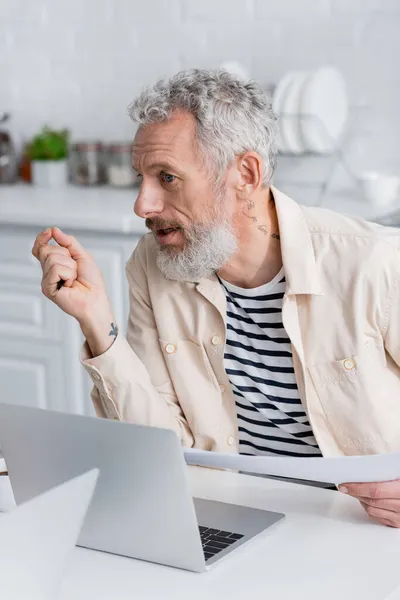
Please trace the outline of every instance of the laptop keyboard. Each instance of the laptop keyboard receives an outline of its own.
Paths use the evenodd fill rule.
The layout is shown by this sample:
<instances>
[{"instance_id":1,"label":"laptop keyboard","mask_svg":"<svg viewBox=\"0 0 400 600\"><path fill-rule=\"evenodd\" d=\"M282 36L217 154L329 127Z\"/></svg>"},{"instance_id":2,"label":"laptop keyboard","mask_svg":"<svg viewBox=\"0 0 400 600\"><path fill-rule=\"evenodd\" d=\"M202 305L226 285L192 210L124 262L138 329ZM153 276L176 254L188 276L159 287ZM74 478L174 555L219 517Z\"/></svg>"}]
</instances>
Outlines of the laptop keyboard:
<instances>
[{"instance_id":1,"label":"laptop keyboard","mask_svg":"<svg viewBox=\"0 0 400 600\"><path fill-rule=\"evenodd\" d=\"M219 530L200 526L199 528L205 559L206 561L245 536L241 534Z\"/></svg>"}]
</instances>

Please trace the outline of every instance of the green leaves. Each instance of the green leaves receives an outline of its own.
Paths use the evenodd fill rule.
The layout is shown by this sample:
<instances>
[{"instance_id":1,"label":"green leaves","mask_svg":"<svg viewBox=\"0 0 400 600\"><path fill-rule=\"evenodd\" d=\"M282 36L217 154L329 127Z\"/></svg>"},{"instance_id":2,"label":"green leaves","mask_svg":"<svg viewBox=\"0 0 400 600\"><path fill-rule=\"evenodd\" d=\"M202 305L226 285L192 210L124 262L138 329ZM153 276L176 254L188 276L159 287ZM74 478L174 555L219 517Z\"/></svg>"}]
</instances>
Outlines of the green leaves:
<instances>
[{"instance_id":1,"label":"green leaves","mask_svg":"<svg viewBox=\"0 0 400 600\"><path fill-rule=\"evenodd\" d=\"M67 158L68 154L68 142L69 134L68 130L54 131L47 127L43 127L41 133L34 137L27 147L26 153L31 160L62 160Z\"/></svg>"}]
</instances>

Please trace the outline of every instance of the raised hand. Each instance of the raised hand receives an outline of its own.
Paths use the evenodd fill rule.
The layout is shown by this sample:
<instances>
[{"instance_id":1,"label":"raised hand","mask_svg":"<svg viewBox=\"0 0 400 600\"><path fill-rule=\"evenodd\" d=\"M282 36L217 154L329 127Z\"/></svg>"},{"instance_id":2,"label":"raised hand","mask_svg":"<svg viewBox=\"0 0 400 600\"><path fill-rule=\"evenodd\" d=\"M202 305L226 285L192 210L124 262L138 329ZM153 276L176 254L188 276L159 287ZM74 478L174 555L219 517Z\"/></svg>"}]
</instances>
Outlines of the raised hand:
<instances>
[{"instance_id":1,"label":"raised hand","mask_svg":"<svg viewBox=\"0 0 400 600\"><path fill-rule=\"evenodd\" d=\"M80 324L83 332L94 354L100 354L108 348L117 335L117 331L101 272L91 256L74 237L66 234L57 228L49 228L38 235L33 246L32 253L41 263L43 273L42 282L42 293L66 313L76 318ZM49 244L52 238L57 244ZM110 338L110 329L115 333Z\"/></svg>"}]
</instances>

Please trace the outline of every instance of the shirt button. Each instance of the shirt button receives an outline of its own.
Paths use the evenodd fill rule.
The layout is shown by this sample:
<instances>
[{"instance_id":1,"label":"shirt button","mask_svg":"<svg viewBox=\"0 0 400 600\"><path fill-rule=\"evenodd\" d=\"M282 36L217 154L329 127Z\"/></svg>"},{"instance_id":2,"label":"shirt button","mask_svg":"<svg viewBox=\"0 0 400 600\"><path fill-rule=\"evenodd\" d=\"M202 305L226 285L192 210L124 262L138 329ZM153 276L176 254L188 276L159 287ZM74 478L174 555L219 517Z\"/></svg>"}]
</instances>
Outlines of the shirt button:
<instances>
[{"instance_id":1,"label":"shirt button","mask_svg":"<svg viewBox=\"0 0 400 600\"><path fill-rule=\"evenodd\" d=\"M228 436L227 440L227 444L230 446L234 445L235 441L235 438L232 436Z\"/></svg>"},{"instance_id":2,"label":"shirt button","mask_svg":"<svg viewBox=\"0 0 400 600\"><path fill-rule=\"evenodd\" d=\"M356 365L354 360L350 358L348 358L343 360L343 366L345 370L350 370L354 369Z\"/></svg>"},{"instance_id":3,"label":"shirt button","mask_svg":"<svg viewBox=\"0 0 400 600\"><path fill-rule=\"evenodd\" d=\"M225 387L223 384L220 384L219 386L221 393L224 393L226 388Z\"/></svg>"},{"instance_id":4,"label":"shirt button","mask_svg":"<svg viewBox=\"0 0 400 600\"><path fill-rule=\"evenodd\" d=\"M101 378L101 377L98 373L94 372L92 374L92 378L95 380L99 381Z\"/></svg>"},{"instance_id":5,"label":"shirt button","mask_svg":"<svg viewBox=\"0 0 400 600\"><path fill-rule=\"evenodd\" d=\"M214 335L211 340L212 345L216 346L220 344L221 340L220 336L216 335Z\"/></svg>"},{"instance_id":6,"label":"shirt button","mask_svg":"<svg viewBox=\"0 0 400 600\"><path fill-rule=\"evenodd\" d=\"M165 350L167 354L173 354L175 352L176 348L177 347L173 344L168 344L165 346Z\"/></svg>"}]
</instances>

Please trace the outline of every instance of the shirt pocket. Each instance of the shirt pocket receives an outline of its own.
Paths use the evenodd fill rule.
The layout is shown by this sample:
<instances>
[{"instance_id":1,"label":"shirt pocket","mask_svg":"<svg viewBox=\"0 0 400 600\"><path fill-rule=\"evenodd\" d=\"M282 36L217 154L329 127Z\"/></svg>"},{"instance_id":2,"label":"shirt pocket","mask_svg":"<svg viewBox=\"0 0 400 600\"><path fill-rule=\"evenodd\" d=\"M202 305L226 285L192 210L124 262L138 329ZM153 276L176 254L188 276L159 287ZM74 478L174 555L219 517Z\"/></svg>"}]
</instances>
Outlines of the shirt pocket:
<instances>
[{"instance_id":1,"label":"shirt pocket","mask_svg":"<svg viewBox=\"0 0 400 600\"><path fill-rule=\"evenodd\" d=\"M197 434L209 430L210 422L217 423L220 416L222 405L221 396L216 376L213 370L206 352L202 345L192 340L168 340L160 339L160 344L171 379L172 384L175 390L178 400L192 431Z\"/></svg>"},{"instance_id":2,"label":"shirt pocket","mask_svg":"<svg viewBox=\"0 0 400 600\"><path fill-rule=\"evenodd\" d=\"M340 360L308 367L308 372L333 434L339 442L346 454L370 454L393 451L394 446L400 446L400 378L387 368L387 357L382 343L370 340L362 349L358 355L344 357Z\"/></svg>"}]
</instances>

